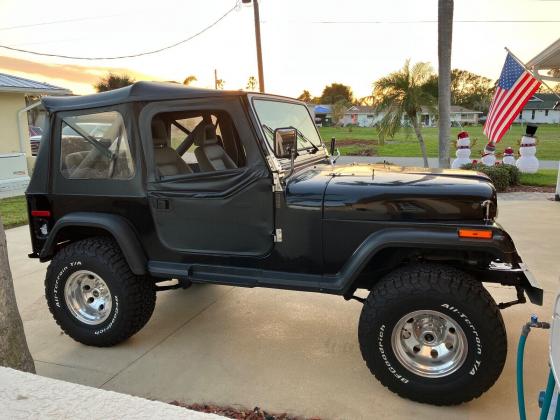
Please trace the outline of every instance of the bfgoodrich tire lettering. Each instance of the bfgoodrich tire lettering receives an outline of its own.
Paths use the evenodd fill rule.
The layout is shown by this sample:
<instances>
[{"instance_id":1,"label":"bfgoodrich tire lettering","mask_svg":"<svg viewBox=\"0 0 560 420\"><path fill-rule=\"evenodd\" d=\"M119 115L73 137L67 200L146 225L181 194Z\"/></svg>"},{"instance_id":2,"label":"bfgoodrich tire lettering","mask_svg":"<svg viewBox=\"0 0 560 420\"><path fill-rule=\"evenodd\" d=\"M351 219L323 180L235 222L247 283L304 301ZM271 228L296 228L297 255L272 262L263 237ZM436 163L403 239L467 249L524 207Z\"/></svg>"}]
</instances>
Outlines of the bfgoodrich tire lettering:
<instances>
[{"instance_id":1,"label":"bfgoodrich tire lettering","mask_svg":"<svg viewBox=\"0 0 560 420\"><path fill-rule=\"evenodd\" d=\"M359 338L362 355L369 368L382 384L403 397L420 402L438 405L452 405L468 401L479 396L493 385L503 369L507 352L507 342L504 324L497 305L482 285L469 275L455 268L433 264L419 264L398 269L388 275L373 288L363 308L359 324ZM467 345L467 354L452 373L431 377L417 373L400 363L393 347L392 334L398 322L409 313L423 312L442 314L442 318L447 318L463 330Z\"/></svg>"},{"instance_id":2,"label":"bfgoodrich tire lettering","mask_svg":"<svg viewBox=\"0 0 560 420\"><path fill-rule=\"evenodd\" d=\"M70 336L83 344L102 347L114 345L125 340L140 330L149 321L155 305L155 291L151 282L144 277L133 275L117 244L110 238L97 237L87 239L71 244L59 251L48 267L45 282L45 292L49 308L59 326ZM79 320L69 308L65 295L65 285L72 274L85 270L100 277L110 290L111 298L111 310L103 322L91 325Z\"/></svg>"}]
</instances>

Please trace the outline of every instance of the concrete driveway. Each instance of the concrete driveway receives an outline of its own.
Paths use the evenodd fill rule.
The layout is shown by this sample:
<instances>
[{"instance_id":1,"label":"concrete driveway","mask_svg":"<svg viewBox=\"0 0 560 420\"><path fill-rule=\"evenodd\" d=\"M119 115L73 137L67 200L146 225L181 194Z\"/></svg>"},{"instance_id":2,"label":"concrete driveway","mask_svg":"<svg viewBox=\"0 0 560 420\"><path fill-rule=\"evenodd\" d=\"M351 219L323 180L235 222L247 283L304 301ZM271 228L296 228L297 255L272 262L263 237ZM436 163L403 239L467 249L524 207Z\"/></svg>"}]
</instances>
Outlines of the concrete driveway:
<instances>
[{"instance_id":1,"label":"concrete driveway","mask_svg":"<svg viewBox=\"0 0 560 420\"><path fill-rule=\"evenodd\" d=\"M359 303L332 296L267 289L249 289L204 285L159 294L155 313L145 328L126 343L113 348L100 349L81 345L62 334L49 313L44 298L43 282L46 266L26 257L30 247L27 226L6 231L19 308L23 318L28 341L39 374L46 376L164 401L205 402L227 405L258 406L273 412L286 412L329 419L404 418L480 418L509 419L517 417L514 361L517 342L521 328L533 311L546 320L550 317L552 299L559 288L560 260L559 248L560 228L560 203L540 199L528 200L522 195L501 198L499 220L512 235L521 254L545 290L545 306L519 305L502 311L508 330L509 353L504 373L491 390L473 402L452 408L438 408L401 399L382 387L369 372L361 358L357 341L357 323L361 307ZM530 335L526 349L526 388L529 418L535 418L537 394L546 385L548 333L537 330ZM489 289L497 302L513 300L514 290L492 285Z\"/></svg>"}]
</instances>

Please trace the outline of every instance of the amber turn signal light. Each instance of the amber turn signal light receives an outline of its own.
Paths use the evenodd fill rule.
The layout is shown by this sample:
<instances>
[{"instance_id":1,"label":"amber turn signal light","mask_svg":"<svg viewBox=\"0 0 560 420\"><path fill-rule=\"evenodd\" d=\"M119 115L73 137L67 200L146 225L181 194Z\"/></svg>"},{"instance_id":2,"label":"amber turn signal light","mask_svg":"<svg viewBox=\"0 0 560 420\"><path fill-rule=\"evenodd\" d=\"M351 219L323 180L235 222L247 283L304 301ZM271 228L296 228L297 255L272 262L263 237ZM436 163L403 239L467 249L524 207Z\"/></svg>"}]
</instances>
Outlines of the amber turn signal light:
<instances>
[{"instance_id":1,"label":"amber turn signal light","mask_svg":"<svg viewBox=\"0 0 560 420\"><path fill-rule=\"evenodd\" d=\"M458 234L459 238L481 239L492 239L493 234L492 230L488 230L468 229L459 229Z\"/></svg>"}]
</instances>

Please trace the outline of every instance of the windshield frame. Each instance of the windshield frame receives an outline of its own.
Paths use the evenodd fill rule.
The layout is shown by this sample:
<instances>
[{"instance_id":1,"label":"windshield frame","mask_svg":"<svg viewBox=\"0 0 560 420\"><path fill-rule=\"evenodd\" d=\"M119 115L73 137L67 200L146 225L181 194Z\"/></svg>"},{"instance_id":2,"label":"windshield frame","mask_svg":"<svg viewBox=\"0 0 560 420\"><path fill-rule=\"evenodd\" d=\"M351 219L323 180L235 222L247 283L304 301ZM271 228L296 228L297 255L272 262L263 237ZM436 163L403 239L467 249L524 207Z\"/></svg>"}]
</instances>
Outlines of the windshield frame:
<instances>
[{"instance_id":1,"label":"windshield frame","mask_svg":"<svg viewBox=\"0 0 560 420\"><path fill-rule=\"evenodd\" d=\"M319 158L324 159L326 156L326 147L321 137L317 127L308 107L304 102L294 99L280 96L256 94L250 94L248 97L252 113L257 123L258 129L266 145L267 150L274 158L283 163L291 159L277 157L274 153L273 147L269 142L266 133L255 106L254 101L267 101L281 103L287 103L301 106L305 109L319 139L319 144L315 145L309 138L308 140L310 144L309 147L298 148L298 155L296 158L296 162L299 158L306 157ZM300 135L300 131L298 128L298 138Z\"/></svg>"}]
</instances>

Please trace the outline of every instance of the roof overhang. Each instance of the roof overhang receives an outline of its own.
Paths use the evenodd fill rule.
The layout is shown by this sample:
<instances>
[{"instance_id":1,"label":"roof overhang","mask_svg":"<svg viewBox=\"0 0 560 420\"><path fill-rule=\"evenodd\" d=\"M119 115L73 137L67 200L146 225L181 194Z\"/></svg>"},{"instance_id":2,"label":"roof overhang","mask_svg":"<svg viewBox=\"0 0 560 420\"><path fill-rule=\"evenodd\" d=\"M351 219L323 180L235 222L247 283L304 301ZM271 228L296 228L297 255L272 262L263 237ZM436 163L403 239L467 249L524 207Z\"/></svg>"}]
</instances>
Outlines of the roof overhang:
<instances>
[{"instance_id":1,"label":"roof overhang","mask_svg":"<svg viewBox=\"0 0 560 420\"><path fill-rule=\"evenodd\" d=\"M560 69L560 39L559 39L553 43L532 59L527 63L527 67L531 68L538 74L541 79L560 82L560 77L555 77L540 73L540 71L548 71L554 69Z\"/></svg>"},{"instance_id":2,"label":"roof overhang","mask_svg":"<svg viewBox=\"0 0 560 420\"><path fill-rule=\"evenodd\" d=\"M13 93L19 93L28 95L51 95L60 96L73 95L72 91L65 89L36 89L16 87L8 87L2 86L0 88L0 92Z\"/></svg>"}]
</instances>

